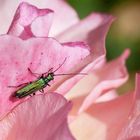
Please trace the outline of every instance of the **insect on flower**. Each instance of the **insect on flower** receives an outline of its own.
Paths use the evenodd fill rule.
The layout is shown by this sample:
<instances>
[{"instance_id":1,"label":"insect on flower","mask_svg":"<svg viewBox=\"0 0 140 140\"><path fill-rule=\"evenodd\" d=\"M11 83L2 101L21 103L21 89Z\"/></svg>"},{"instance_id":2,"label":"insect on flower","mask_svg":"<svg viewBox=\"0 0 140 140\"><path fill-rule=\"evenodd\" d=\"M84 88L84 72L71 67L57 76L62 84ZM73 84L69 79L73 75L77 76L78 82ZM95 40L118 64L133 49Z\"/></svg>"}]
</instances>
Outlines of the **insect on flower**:
<instances>
[{"instance_id":1,"label":"insect on flower","mask_svg":"<svg viewBox=\"0 0 140 140\"><path fill-rule=\"evenodd\" d=\"M59 66L56 70L52 71L53 69L54 68L49 69L49 71L42 74L37 77L37 80L30 82L21 84L17 86L8 86L11 87L22 87L20 88L16 91L14 93L14 97L21 98L25 97L29 95L32 96L30 95L35 95L36 92L39 91L43 93L44 93L44 89L46 86L50 86L49 83L51 81L54 79L54 76L69 75L88 75L85 73L77 73L61 74L55 74L56 71L63 65L66 60L66 58L63 63L60 65ZM37 73L33 73L28 67L28 71L35 76L37 75Z\"/></svg>"}]
</instances>

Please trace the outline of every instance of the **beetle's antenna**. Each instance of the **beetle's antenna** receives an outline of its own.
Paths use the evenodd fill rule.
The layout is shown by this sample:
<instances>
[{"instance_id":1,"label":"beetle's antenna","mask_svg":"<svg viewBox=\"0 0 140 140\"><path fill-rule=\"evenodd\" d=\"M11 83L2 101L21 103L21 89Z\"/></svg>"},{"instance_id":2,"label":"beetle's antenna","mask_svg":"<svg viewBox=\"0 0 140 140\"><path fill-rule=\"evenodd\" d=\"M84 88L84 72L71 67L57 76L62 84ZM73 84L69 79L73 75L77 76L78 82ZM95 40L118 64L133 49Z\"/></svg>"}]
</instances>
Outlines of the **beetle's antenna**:
<instances>
[{"instance_id":1,"label":"beetle's antenna","mask_svg":"<svg viewBox=\"0 0 140 140\"><path fill-rule=\"evenodd\" d=\"M46 72L41 75L44 75L50 73L55 73L58 69L62 67L66 60L66 57L61 65L60 63L59 66L59 67L53 71L53 68L51 68Z\"/></svg>"},{"instance_id":2,"label":"beetle's antenna","mask_svg":"<svg viewBox=\"0 0 140 140\"><path fill-rule=\"evenodd\" d=\"M58 76L67 75L89 75L86 73L69 73L67 74L54 74L54 76ZM62 64L58 65L60 66L55 70L52 72L54 73L59 69L62 67L66 60L66 58L65 58Z\"/></svg>"},{"instance_id":3,"label":"beetle's antenna","mask_svg":"<svg viewBox=\"0 0 140 140\"><path fill-rule=\"evenodd\" d=\"M58 76L67 75L89 75L86 73L69 73L67 74L54 74L54 76Z\"/></svg>"},{"instance_id":4,"label":"beetle's antenna","mask_svg":"<svg viewBox=\"0 0 140 140\"><path fill-rule=\"evenodd\" d=\"M62 67L66 60L66 57L63 62L62 61L62 65L61 63L58 68L53 71L54 74L58 69L60 69Z\"/></svg>"}]
</instances>

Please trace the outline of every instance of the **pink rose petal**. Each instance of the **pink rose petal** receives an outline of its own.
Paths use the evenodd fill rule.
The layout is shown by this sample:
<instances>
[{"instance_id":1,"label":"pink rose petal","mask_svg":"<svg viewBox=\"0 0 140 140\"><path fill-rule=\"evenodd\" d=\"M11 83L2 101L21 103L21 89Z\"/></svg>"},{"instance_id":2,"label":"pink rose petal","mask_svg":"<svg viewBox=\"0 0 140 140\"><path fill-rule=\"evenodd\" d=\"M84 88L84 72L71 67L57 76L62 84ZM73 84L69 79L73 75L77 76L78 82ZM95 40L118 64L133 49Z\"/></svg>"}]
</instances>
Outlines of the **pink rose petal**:
<instances>
[{"instance_id":1,"label":"pink rose petal","mask_svg":"<svg viewBox=\"0 0 140 140\"><path fill-rule=\"evenodd\" d=\"M85 112L78 114L78 115L72 123L71 121L70 127L71 131L75 137L75 138L80 140L84 140L88 138L88 140L116 140L117 137L120 132L122 127L125 123L129 113L132 107L133 99L133 94L127 94L122 96L121 96L114 100L108 102L104 102L96 104L91 105ZM81 129L82 127L82 131L80 131Z\"/></svg>"},{"instance_id":2,"label":"pink rose petal","mask_svg":"<svg viewBox=\"0 0 140 140\"><path fill-rule=\"evenodd\" d=\"M78 70L77 74L73 77L70 79L64 81L63 84L62 84L58 87L56 91L59 93L63 94L67 94L71 89L75 84L76 86L76 82L77 84L80 80L80 79L89 74L91 70L93 70L97 69L101 67L105 64L105 58L106 57L102 56L98 58L91 63L90 62L87 66L87 62L91 61L91 57L87 57L83 60L84 61L80 63L75 67L74 68ZM79 73L83 73L87 75L85 75L84 76ZM80 70L82 71L79 72L79 70ZM86 59L87 58L89 59Z\"/></svg>"},{"instance_id":3,"label":"pink rose petal","mask_svg":"<svg viewBox=\"0 0 140 140\"><path fill-rule=\"evenodd\" d=\"M64 81L63 84L62 84L58 87L56 91L59 93L63 94L67 94L71 89L74 85L80 81L80 79L87 75L84 75L84 76L79 73L83 73L88 75L88 73L92 70L94 70L100 68L105 63L105 59L103 55L103 57L100 57L95 60L91 63L87 65L87 62L91 60L90 56L89 59L86 59L87 57L82 61L86 63L77 63L79 64L74 67L74 68L78 70L77 74L73 77L70 79ZM82 71L79 72L79 70L80 70Z\"/></svg>"},{"instance_id":4,"label":"pink rose petal","mask_svg":"<svg viewBox=\"0 0 140 140\"><path fill-rule=\"evenodd\" d=\"M19 2L19 0L13 0L15 1L3 0L5 1L0 1L0 10L1 8L0 17L0 22L1 26L0 30L0 34L6 34L9 27L13 18L15 12L18 6L18 5L17 1Z\"/></svg>"},{"instance_id":5,"label":"pink rose petal","mask_svg":"<svg viewBox=\"0 0 140 140\"><path fill-rule=\"evenodd\" d=\"M128 76L126 68L124 64L129 54L129 50L126 50L119 58L106 64L102 67L98 69L96 69L90 72L89 74L85 76L73 86L65 96L66 96L66 98L70 99L73 101L75 108L74 114L78 112L81 112L85 110L97 100L100 96L109 92L123 84L128 78Z\"/></svg>"},{"instance_id":6,"label":"pink rose petal","mask_svg":"<svg viewBox=\"0 0 140 140\"><path fill-rule=\"evenodd\" d=\"M74 49L75 49L75 52L77 49L77 52L75 53L71 53L71 55L70 55L72 59L71 58L71 63L68 65L66 66L70 69L66 72L61 73L64 74L62 73L67 74L69 75L65 75L65 77L62 76L59 81L59 85L58 83L55 84L54 82L55 91L62 94L65 94L77 81L87 74L87 71L82 71L83 74L79 74L82 72L80 72L83 68L86 63L85 64L83 63L85 59L86 59L88 55L89 57L90 51L89 53L88 46L83 42L69 42L65 43L62 43L63 47L70 47ZM78 63L75 61L77 56L77 54L75 54L79 52L80 53L80 57L81 57L80 61ZM73 67L71 70L70 67L72 64L73 66ZM82 48L84 49L79 49L77 48ZM87 49L84 51L82 50ZM84 57L85 55L86 57Z\"/></svg>"},{"instance_id":7,"label":"pink rose petal","mask_svg":"<svg viewBox=\"0 0 140 140\"><path fill-rule=\"evenodd\" d=\"M0 36L0 43L1 41L0 50L0 103L0 117L1 117L22 100L20 100L15 101L10 99L11 95L19 88L10 88L7 86L14 86L29 82L36 79L28 70L29 67L33 72L41 74L48 71L51 68L55 69L59 67L60 64L66 59L65 63L63 65L56 73L66 73L78 63L85 57L89 54L89 51L83 47L79 46L73 47L66 45L68 46L63 46L60 44L55 40L51 38L34 38L26 40L22 40L16 37L8 36L10 35ZM46 90L50 89L55 90L53 83L61 84L61 82L57 82L61 79L63 80L66 76L57 76L54 81L49 84L51 84L51 88L46 88Z\"/></svg>"},{"instance_id":8,"label":"pink rose petal","mask_svg":"<svg viewBox=\"0 0 140 140\"><path fill-rule=\"evenodd\" d=\"M35 0L37 1L33 0L25 0L28 1L32 4L42 8L48 8L53 10L54 12L54 16L52 25L51 29L49 33L49 36L53 37L59 34L64 31L68 28L77 23L78 23L79 19L77 14L73 8L64 1L66 0ZM72 41L71 39L70 41Z\"/></svg>"},{"instance_id":9,"label":"pink rose petal","mask_svg":"<svg viewBox=\"0 0 140 140\"><path fill-rule=\"evenodd\" d=\"M101 67L105 61L105 47L104 49L105 43L105 37L107 33L108 29L114 18L112 16L100 14L93 14L91 15L82 21L77 24L73 26L69 29L58 36L56 38L60 41L64 42L72 40L83 40L89 44L90 50L90 55L84 59L81 63L78 64L78 67L84 68L84 71L81 71L86 73L87 72L91 69L95 69ZM60 92L64 94L70 90L72 86L76 84L79 80L78 76L77 78L71 79L70 81L66 81L62 86L58 88L58 92ZM64 88L67 87L69 88Z\"/></svg>"},{"instance_id":10,"label":"pink rose petal","mask_svg":"<svg viewBox=\"0 0 140 140\"><path fill-rule=\"evenodd\" d=\"M104 49L105 43L105 37L107 33L109 27L114 19L112 16L108 15L101 14L95 13L93 14L92 14L86 18L70 28L64 32L60 34L56 37L59 41L63 42L67 42L72 40L75 41L83 41L87 42L87 43L90 47L92 52L98 55L98 52L101 56L102 55L105 53L105 47Z\"/></svg>"},{"instance_id":11,"label":"pink rose petal","mask_svg":"<svg viewBox=\"0 0 140 140\"><path fill-rule=\"evenodd\" d=\"M115 99L119 96L117 92L115 90L111 90L107 92L102 95L98 98L97 99L95 102L96 103L104 102L109 101Z\"/></svg>"},{"instance_id":12,"label":"pink rose petal","mask_svg":"<svg viewBox=\"0 0 140 140\"><path fill-rule=\"evenodd\" d=\"M59 139L64 140L68 139L69 140L74 140L74 139L70 133L67 126L67 114L71 107L71 103L66 101L61 95L54 93L49 93L51 94L46 94L33 97L23 103L19 105L1 121L0 126L0 133L1 139L13 140L18 139L23 140L27 139L38 140L57 140Z\"/></svg>"},{"instance_id":13,"label":"pink rose petal","mask_svg":"<svg viewBox=\"0 0 140 140\"><path fill-rule=\"evenodd\" d=\"M86 140L84 139L93 140L116 140L118 135L120 132L123 126L124 125L129 113L132 108L133 100L133 94L127 94L122 96L121 96L114 100L108 102L104 102L96 104L91 105L86 111L81 113L76 116L74 121L71 122L70 127L71 131L75 137L76 139L81 140ZM84 128L83 126L84 124ZM82 128L82 132L81 130Z\"/></svg>"},{"instance_id":14,"label":"pink rose petal","mask_svg":"<svg viewBox=\"0 0 140 140\"><path fill-rule=\"evenodd\" d=\"M49 9L39 9L34 6L31 5L27 3L21 3L18 8L15 15L12 23L9 29L8 34L10 34L16 36L17 36L23 39L27 39L34 36L48 36L49 29L52 22L52 19L53 11Z\"/></svg>"},{"instance_id":15,"label":"pink rose petal","mask_svg":"<svg viewBox=\"0 0 140 140\"><path fill-rule=\"evenodd\" d=\"M122 130L122 131L118 139L119 140L139 140L140 138L140 130L139 132L140 128L140 74L137 74L136 79L136 91L135 89L136 96L134 101L135 101L133 105L133 108L130 113L125 126Z\"/></svg>"},{"instance_id":16,"label":"pink rose petal","mask_svg":"<svg viewBox=\"0 0 140 140\"><path fill-rule=\"evenodd\" d=\"M70 27L75 24L78 23L79 19L79 18L77 14L73 8L64 1L66 0L47 0L45 5L47 5L45 6L53 10L54 10L55 14L54 12L54 18L53 23L51 29L49 33L49 36L56 36ZM72 41L74 40L70 40L68 41Z\"/></svg>"},{"instance_id":17,"label":"pink rose petal","mask_svg":"<svg viewBox=\"0 0 140 140\"><path fill-rule=\"evenodd\" d=\"M83 20L71 27L67 30L64 32L55 37L60 41L63 42L68 42L72 40L75 41L84 41L88 44L90 48L89 48L91 53L90 54L83 62L84 63L79 64L79 68L80 66L84 68L87 64L91 63L90 67L92 67L93 68L96 64L97 68L98 62L102 62L98 64L100 65L103 62L105 62L105 53L106 55L105 46L105 38L109 28L114 19L112 16L108 15L101 14L95 13L96 14L92 14Z\"/></svg>"},{"instance_id":18,"label":"pink rose petal","mask_svg":"<svg viewBox=\"0 0 140 140\"><path fill-rule=\"evenodd\" d=\"M120 86L125 82L127 81L128 77L127 71L125 67L125 62L129 55L129 50L126 50L119 58L107 64L102 68L96 72L95 73L100 76L99 79L100 82L96 84L96 85L92 90L89 95L85 98L83 103L81 107L80 108L79 112L81 112L87 109L100 95L104 94L108 91L115 89Z\"/></svg>"},{"instance_id":19,"label":"pink rose petal","mask_svg":"<svg viewBox=\"0 0 140 140\"><path fill-rule=\"evenodd\" d=\"M79 19L76 13L73 8L68 5L65 1L61 0L27 0L16 0L12 1L8 1L0 2L1 7L0 20L1 25L1 29L0 33L6 33L7 29L9 26L12 20L12 18L14 15L15 10L20 3L21 2L29 2L29 3L41 8L47 8L51 9L55 11L54 18L53 27L52 25L51 32L50 31L49 36L53 36L56 35L65 30L79 21ZM61 22L64 21L66 22ZM68 15L70 16L67 16Z\"/></svg>"}]
</instances>

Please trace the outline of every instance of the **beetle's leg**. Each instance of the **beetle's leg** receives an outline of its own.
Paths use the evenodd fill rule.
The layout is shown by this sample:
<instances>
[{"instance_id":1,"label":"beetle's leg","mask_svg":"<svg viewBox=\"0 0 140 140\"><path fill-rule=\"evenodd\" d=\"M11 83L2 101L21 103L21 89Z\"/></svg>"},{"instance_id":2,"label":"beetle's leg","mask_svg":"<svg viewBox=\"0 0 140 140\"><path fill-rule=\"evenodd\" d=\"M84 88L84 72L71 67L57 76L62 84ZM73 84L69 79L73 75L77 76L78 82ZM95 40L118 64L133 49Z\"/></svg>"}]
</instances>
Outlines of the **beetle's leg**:
<instances>
[{"instance_id":1,"label":"beetle's leg","mask_svg":"<svg viewBox=\"0 0 140 140\"><path fill-rule=\"evenodd\" d=\"M48 83L47 86L50 86Z\"/></svg>"},{"instance_id":2,"label":"beetle's leg","mask_svg":"<svg viewBox=\"0 0 140 140\"><path fill-rule=\"evenodd\" d=\"M33 76L34 76L38 78L39 76L40 78L40 74L36 73L33 73L29 67L28 70Z\"/></svg>"},{"instance_id":3,"label":"beetle's leg","mask_svg":"<svg viewBox=\"0 0 140 140\"><path fill-rule=\"evenodd\" d=\"M29 95L31 97L35 95L35 93L33 93Z\"/></svg>"},{"instance_id":4,"label":"beetle's leg","mask_svg":"<svg viewBox=\"0 0 140 140\"><path fill-rule=\"evenodd\" d=\"M42 89L38 90L42 93L44 93L44 89Z\"/></svg>"}]
</instances>

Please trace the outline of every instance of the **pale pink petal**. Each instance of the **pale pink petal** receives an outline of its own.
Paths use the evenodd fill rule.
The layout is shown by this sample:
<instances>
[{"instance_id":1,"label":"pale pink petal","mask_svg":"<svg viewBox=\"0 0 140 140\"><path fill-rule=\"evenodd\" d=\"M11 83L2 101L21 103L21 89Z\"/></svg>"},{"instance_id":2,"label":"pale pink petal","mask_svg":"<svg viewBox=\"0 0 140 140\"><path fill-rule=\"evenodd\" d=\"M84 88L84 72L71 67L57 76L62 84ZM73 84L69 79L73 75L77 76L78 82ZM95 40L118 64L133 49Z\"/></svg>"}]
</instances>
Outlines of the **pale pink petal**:
<instances>
[{"instance_id":1,"label":"pale pink petal","mask_svg":"<svg viewBox=\"0 0 140 140\"><path fill-rule=\"evenodd\" d=\"M102 67L98 69L93 70L92 72L85 76L73 86L65 96L68 99L73 100L74 106L76 106L74 110L76 110L73 112L77 113L79 111L83 111L89 107L91 105L102 95L109 92L123 84L128 78L128 76L127 71L125 66L125 62L129 54L129 50L126 50L120 57L106 64Z\"/></svg>"},{"instance_id":2,"label":"pale pink petal","mask_svg":"<svg viewBox=\"0 0 140 140\"><path fill-rule=\"evenodd\" d=\"M52 20L53 11L49 9L39 9L34 6L31 5L27 3L21 3L18 8L15 15L12 23L9 29L8 34L10 34L16 36L17 36L23 39L27 39L34 36L43 37L47 37L48 35L48 34Z\"/></svg>"},{"instance_id":3,"label":"pale pink petal","mask_svg":"<svg viewBox=\"0 0 140 140\"><path fill-rule=\"evenodd\" d=\"M64 99L61 95L54 93L48 93L50 94L38 95L40 96L35 96L24 102L19 105L1 121L0 126L0 133L1 139L12 140L18 139L23 140L27 139L31 140L66 140L68 137L68 140L74 140L67 127L67 115L71 107L71 103Z\"/></svg>"},{"instance_id":4,"label":"pale pink petal","mask_svg":"<svg viewBox=\"0 0 140 140\"><path fill-rule=\"evenodd\" d=\"M140 138L140 74L137 74L136 79L136 97L134 101L135 101L133 108L130 113L125 126L122 130L122 131L118 139L119 140L139 140Z\"/></svg>"},{"instance_id":5,"label":"pale pink petal","mask_svg":"<svg viewBox=\"0 0 140 140\"><path fill-rule=\"evenodd\" d=\"M97 69L101 67L105 64L105 55L99 57L98 58L96 54L93 54L93 57L92 55L91 57L92 54L91 54L89 55L79 63L74 68L74 72L77 72L77 75L70 79L64 81L62 85L61 83L60 87L57 86L57 90L56 90L58 93L65 94L70 91L70 89L84 76L80 75L80 73L84 73L87 74L91 71ZM63 43L64 46L67 45L65 46L69 45L73 47L74 47L81 44L81 48L82 46L88 48L89 50L89 46L87 45L83 45L83 43L80 43L74 42L72 43Z\"/></svg>"},{"instance_id":6,"label":"pale pink petal","mask_svg":"<svg viewBox=\"0 0 140 140\"><path fill-rule=\"evenodd\" d=\"M53 36L58 34L79 21L79 19L75 11L63 0L15 0L13 1L5 0L2 2L1 0L0 5L1 10L0 15L0 19L1 29L0 33L6 33L8 28L9 27L11 22L14 15L14 13L16 9L20 3L21 2L29 2L29 3L34 5L40 8L47 8L51 9L55 11L54 18L55 18L53 24L53 25L51 29L50 36ZM68 15L70 16L67 16Z\"/></svg>"},{"instance_id":7,"label":"pale pink petal","mask_svg":"<svg viewBox=\"0 0 140 140\"><path fill-rule=\"evenodd\" d=\"M91 15L82 21L77 24L73 26L69 29L58 36L56 38L60 41L64 42L72 40L83 40L89 44L90 50L90 55L84 59L81 63L79 63L75 69L78 67L79 68L84 68L84 71L81 72L88 72L89 70L98 68L102 66L105 61L105 37L107 33L109 27L113 20L113 17L108 15L98 14L93 14ZM77 76L77 79L71 79L70 81L66 81L62 86L58 88L58 91L64 94L70 90L72 86L76 84L79 79ZM69 88L64 88L67 87ZM69 84L70 83L72 84Z\"/></svg>"},{"instance_id":8,"label":"pale pink petal","mask_svg":"<svg viewBox=\"0 0 140 140\"><path fill-rule=\"evenodd\" d=\"M107 64L102 68L96 72L95 73L101 77L99 77L100 82L96 84L96 85L92 90L90 93L85 99L81 107L80 108L79 112L81 112L87 109L100 95L104 94L108 91L115 89L120 86L127 81L128 77L127 71L125 66L125 62L129 55L129 50L126 50L119 58Z\"/></svg>"},{"instance_id":9,"label":"pale pink petal","mask_svg":"<svg viewBox=\"0 0 140 140\"><path fill-rule=\"evenodd\" d=\"M71 53L70 56L72 59L71 58L71 63L68 65L67 66L68 69L67 72L63 71L64 74L69 74L64 77L63 75L60 79L59 77L59 82L55 84L54 83L55 91L59 93L64 94L70 90L76 82L80 80L83 76L87 75L87 70L81 71L81 70L85 68L83 67L87 65L88 64L84 63L87 57L88 55L89 57L90 51L89 53L88 46L83 42L68 42L66 43L62 43L63 47L70 47L74 49L75 49L75 53ZM78 52L80 53L79 55L81 58L79 62L78 63L75 61L78 56ZM74 67L70 68L70 65ZM79 49L77 48L82 48L84 49ZM76 51L77 49L77 53ZM83 51L84 50L86 51ZM81 73L83 74L80 74Z\"/></svg>"},{"instance_id":10,"label":"pale pink petal","mask_svg":"<svg viewBox=\"0 0 140 140\"><path fill-rule=\"evenodd\" d=\"M96 103L104 102L112 100L118 97L119 96L117 92L115 90L111 90L107 92L102 95L98 98L97 99L95 102Z\"/></svg>"},{"instance_id":11,"label":"pale pink petal","mask_svg":"<svg viewBox=\"0 0 140 140\"><path fill-rule=\"evenodd\" d=\"M86 18L70 28L64 32L60 34L57 36L56 37L59 41L63 42L67 42L72 40L75 41L83 41L87 42L91 49L91 50L94 54L95 55L103 55L105 52L105 38L109 28L111 24L114 19L112 16L108 15L101 14L95 13L93 14L92 14Z\"/></svg>"},{"instance_id":12,"label":"pale pink petal","mask_svg":"<svg viewBox=\"0 0 140 140\"><path fill-rule=\"evenodd\" d=\"M6 35L0 37L0 43L1 41L0 48L0 101L0 117L1 117L17 104L22 101L20 100L15 100L10 98L13 93L18 89L16 88L10 88L7 86L14 86L29 82L36 79L28 70L29 67L33 72L40 74L46 72L51 68L56 69L64 62L63 66L55 73L67 73L71 69L85 57L89 54L89 51L80 45L75 47L68 46L64 46L60 44L55 40L51 38L34 38L26 40L22 40L16 37ZM65 79L65 76L59 76L55 77L54 81L50 83L51 87L47 87L46 90L50 89L55 90L54 84L53 83L61 84L60 79ZM65 62L63 61L66 60Z\"/></svg>"},{"instance_id":13,"label":"pale pink petal","mask_svg":"<svg viewBox=\"0 0 140 140\"><path fill-rule=\"evenodd\" d=\"M66 0L47 0L46 3L46 7L50 8L50 9L54 10L55 14L54 12L54 18L53 23L51 29L49 33L49 36L55 36L59 34L68 28L77 23L78 23L79 19L77 14L73 8L64 1ZM74 40L69 40L72 41Z\"/></svg>"},{"instance_id":14,"label":"pale pink petal","mask_svg":"<svg viewBox=\"0 0 140 140\"><path fill-rule=\"evenodd\" d=\"M77 14L73 8L64 1L66 0L25 0L28 2L41 8L48 8L53 10L54 12L54 16L52 26L49 33L49 36L53 37L57 35L73 25L77 23L78 23L79 19ZM70 41L72 41L71 39Z\"/></svg>"},{"instance_id":15,"label":"pale pink petal","mask_svg":"<svg viewBox=\"0 0 140 140\"><path fill-rule=\"evenodd\" d=\"M76 139L81 140L116 140L118 135L120 132L122 128L125 123L126 119L127 118L129 113L132 108L133 100L133 94L128 94L118 97L117 99L107 102L102 103L94 104L88 108L85 112L78 114L78 116L76 116L74 121L71 122L70 127L71 130ZM81 130L82 128L82 132Z\"/></svg>"},{"instance_id":16,"label":"pale pink petal","mask_svg":"<svg viewBox=\"0 0 140 140\"><path fill-rule=\"evenodd\" d=\"M74 70L78 72L77 73L73 78L66 80L58 87L56 91L59 93L63 94L67 94L76 83L82 78L84 78L82 77L86 75L80 75L80 73L83 73L88 75L89 72L93 70L97 69L103 66L105 62L105 58L106 57L102 56L98 58L92 62L88 64L86 64L92 60L92 58L88 56L89 57L87 57L80 63L74 67Z\"/></svg>"},{"instance_id":17,"label":"pale pink petal","mask_svg":"<svg viewBox=\"0 0 140 140\"><path fill-rule=\"evenodd\" d=\"M65 124L67 123L65 121L61 126L61 128L60 126L58 131L57 129L57 135L54 134L51 138L50 140L75 140L75 139L72 135L69 130L69 126Z\"/></svg>"},{"instance_id":18,"label":"pale pink petal","mask_svg":"<svg viewBox=\"0 0 140 140\"><path fill-rule=\"evenodd\" d=\"M1 0L0 3L0 10L1 8L0 17L0 26L1 24L0 30L0 34L6 34L13 18L15 12L18 6L19 0L9 1L10 0ZM18 1L18 3L16 2Z\"/></svg>"}]
</instances>

